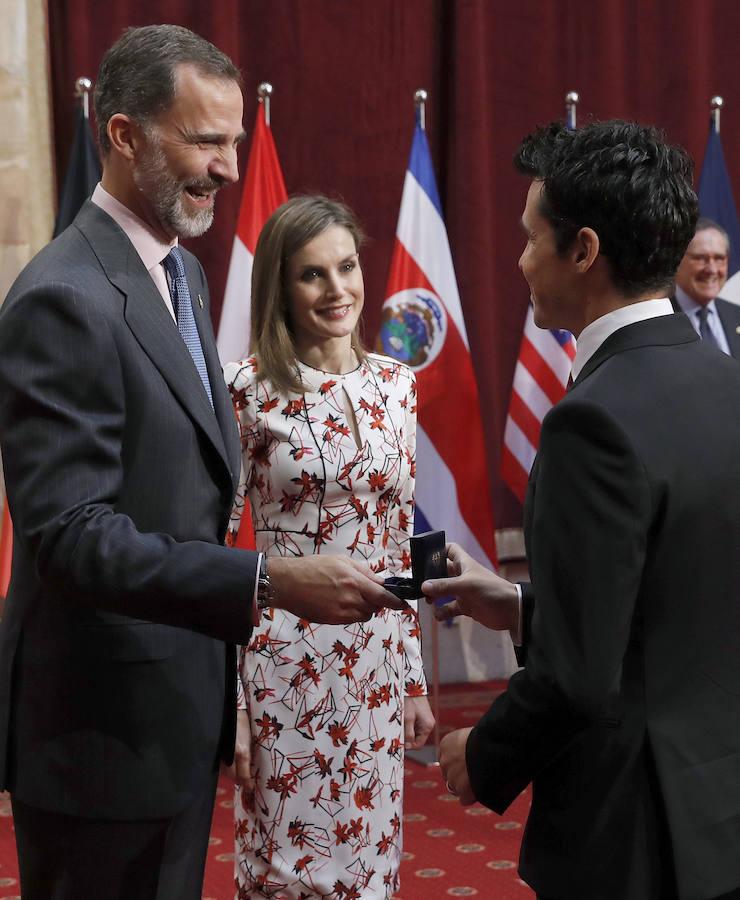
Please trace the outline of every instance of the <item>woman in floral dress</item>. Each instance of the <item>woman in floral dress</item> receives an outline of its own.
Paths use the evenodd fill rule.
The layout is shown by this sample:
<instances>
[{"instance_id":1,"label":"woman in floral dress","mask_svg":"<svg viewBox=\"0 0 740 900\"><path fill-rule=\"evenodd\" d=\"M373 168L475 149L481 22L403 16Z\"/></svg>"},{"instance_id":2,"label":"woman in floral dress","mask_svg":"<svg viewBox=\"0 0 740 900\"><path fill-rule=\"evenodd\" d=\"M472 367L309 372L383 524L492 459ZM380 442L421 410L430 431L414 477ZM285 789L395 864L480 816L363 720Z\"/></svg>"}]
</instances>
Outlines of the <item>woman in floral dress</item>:
<instances>
[{"instance_id":1,"label":"woman in floral dress","mask_svg":"<svg viewBox=\"0 0 740 900\"><path fill-rule=\"evenodd\" d=\"M280 207L264 227L256 247L252 286L252 358L228 365L225 371L240 421L244 472L233 520L237 528L246 498L250 504L258 549L270 555L343 554L383 575L410 574L409 536L413 525L416 403L414 375L404 364L363 350L357 332L365 292L358 254L362 234L350 209L321 197L297 197ZM433 726L422 666L418 618L414 603L401 613L385 609L366 622L348 626L313 625L277 608L264 611L248 646L241 649L236 774L236 881L238 898L385 900L399 887L404 748L422 746Z\"/></svg>"}]
</instances>

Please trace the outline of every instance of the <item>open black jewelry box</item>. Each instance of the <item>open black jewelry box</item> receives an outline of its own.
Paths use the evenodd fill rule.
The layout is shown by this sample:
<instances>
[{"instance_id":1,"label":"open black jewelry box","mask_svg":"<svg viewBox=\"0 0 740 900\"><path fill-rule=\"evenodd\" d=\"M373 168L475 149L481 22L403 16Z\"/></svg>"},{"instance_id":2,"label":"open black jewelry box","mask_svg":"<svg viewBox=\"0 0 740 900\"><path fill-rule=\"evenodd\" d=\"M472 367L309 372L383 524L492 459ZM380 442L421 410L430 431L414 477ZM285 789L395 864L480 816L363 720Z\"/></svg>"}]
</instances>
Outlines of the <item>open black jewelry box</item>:
<instances>
[{"instance_id":1,"label":"open black jewelry box","mask_svg":"<svg viewBox=\"0 0 740 900\"><path fill-rule=\"evenodd\" d=\"M385 588L403 601L422 598L421 585L427 579L443 578L447 576L447 564L445 548L446 542L445 531L439 530L414 535L410 539L410 544L412 567L412 578L398 576L387 578L384 583Z\"/></svg>"}]
</instances>

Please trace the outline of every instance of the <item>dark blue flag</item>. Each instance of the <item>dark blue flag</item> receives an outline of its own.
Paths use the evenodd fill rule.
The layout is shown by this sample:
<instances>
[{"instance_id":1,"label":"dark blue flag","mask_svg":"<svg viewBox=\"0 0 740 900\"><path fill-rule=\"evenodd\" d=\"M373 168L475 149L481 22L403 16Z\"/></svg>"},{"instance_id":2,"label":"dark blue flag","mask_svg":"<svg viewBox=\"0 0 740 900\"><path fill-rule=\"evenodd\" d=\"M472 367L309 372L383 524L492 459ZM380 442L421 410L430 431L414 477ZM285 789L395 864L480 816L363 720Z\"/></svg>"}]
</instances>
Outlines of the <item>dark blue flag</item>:
<instances>
[{"instance_id":1,"label":"dark blue flag","mask_svg":"<svg viewBox=\"0 0 740 900\"><path fill-rule=\"evenodd\" d=\"M726 166L719 134L712 120L703 163L698 191L700 214L713 220L723 227L730 237L730 256L727 276L731 276L740 269L740 230L731 186Z\"/></svg>"},{"instance_id":2,"label":"dark blue flag","mask_svg":"<svg viewBox=\"0 0 740 900\"><path fill-rule=\"evenodd\" d=\"M74 219L86 199L91 195L101 176L101 170L98 156L87 119L80 105L76 113L75 133L69 161L60 197L59 208L54 230L54 237L58 236Z\"/></svg>"}]
</instances>

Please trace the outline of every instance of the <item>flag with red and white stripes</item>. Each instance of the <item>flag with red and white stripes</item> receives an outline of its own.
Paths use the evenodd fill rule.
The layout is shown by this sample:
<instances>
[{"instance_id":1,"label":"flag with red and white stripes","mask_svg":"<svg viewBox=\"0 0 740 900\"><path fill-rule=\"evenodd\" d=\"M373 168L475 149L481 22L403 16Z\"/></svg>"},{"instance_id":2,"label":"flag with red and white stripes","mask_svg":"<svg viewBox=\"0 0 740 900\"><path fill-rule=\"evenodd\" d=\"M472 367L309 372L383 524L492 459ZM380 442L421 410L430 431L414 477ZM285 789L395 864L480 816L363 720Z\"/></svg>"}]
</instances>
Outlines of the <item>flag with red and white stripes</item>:
<instances>
[{"instance_id":1,"label":"flag with red and white stripes","mask_svg":"<svg viewBox=\"0 0 740 900\"><path fill-rule=\"evenodd\" d=\"M233 245L217 339L218 351L222 364L243 359L248 355L250 324L251 280L254 252L261 229L274 210L288 199L284 181L270 126L266 123L264 103L260 102L257 112L255 130L248 159L236 232Z\"/></svg>"},{"instance_id":2,"label":"flag with red and white stripes","mask_svg":"<svg viewBox=\"0 0 740 900\"><path fill-rule=\"evenodd\" d=\"M541 424L549 409L564 396L576 348L575 340L569 332L539 329L534 322L531 304L528 311L516 369L505 430L501 470L504 481L520 501L524 501L529 473L538 448Z\"/></svg>"},{"instance_id":3,"label":"flag with red and white stripes","mask_svg":"<svg viewBox=\"0 0 740 900\"><path fill-rule=\"evenodd\" d=\"M418 386L417 463L415 532L443 528L448 539L462 545L476 560L489 567L496 566L495 538L487 466L477 387L447 234L426 135L417 121L402 196L394 250L383 309L379 350L408 364L415 372Z\"/></svg>"}]
</instances>

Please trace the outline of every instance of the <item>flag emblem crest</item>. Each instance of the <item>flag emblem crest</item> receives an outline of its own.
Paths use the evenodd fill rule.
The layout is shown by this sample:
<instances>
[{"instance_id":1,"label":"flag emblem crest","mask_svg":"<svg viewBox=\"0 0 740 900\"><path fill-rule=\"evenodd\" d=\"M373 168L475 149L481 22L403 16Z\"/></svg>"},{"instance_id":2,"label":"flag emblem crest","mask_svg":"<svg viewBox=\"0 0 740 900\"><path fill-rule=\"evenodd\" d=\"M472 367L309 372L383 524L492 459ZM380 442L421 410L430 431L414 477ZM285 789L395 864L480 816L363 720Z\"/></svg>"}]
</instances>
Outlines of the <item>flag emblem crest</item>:
<instances>
[{"instance_id":1,"label":"flag emblem crest","mask_svg":"<svg viewBox=\"0 0 740 900\"><path fill-rule=\"evenodd\" d=\"M405 363L417 372L434 362L445 343L447 328L447 319L443 304L433 292L422 288L413 288L397 292L384 302L378 343L380 351Z\"/></svg>"}]
</instances>

